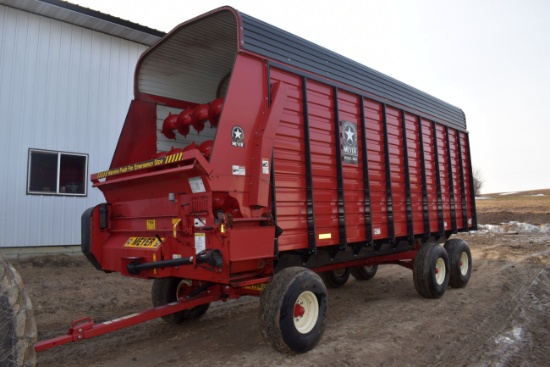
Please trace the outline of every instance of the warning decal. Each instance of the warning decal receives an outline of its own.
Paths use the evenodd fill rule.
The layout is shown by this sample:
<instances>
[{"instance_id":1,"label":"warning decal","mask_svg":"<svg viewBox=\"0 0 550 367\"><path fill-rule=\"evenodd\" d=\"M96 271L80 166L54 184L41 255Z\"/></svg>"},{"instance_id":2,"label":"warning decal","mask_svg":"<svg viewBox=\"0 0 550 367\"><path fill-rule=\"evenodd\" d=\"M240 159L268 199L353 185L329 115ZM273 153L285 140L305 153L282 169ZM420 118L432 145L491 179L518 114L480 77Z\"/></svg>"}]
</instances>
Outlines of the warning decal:
<instances>
[{"instance_id":1,"label":"warning decal","mask_svg":"<svg viewBox=\"0 0 550 367\"><path fill-rule=\"evenodd\" d=\"M165 157L156 158L154 159L125 166L105 171L100 172L96 174L98 180L100 179L120 174L127 173L153 167L159 166L165 164L173 163L181 161L183 158L183 152L179 152Z\"/></svg>"}]
</instances>

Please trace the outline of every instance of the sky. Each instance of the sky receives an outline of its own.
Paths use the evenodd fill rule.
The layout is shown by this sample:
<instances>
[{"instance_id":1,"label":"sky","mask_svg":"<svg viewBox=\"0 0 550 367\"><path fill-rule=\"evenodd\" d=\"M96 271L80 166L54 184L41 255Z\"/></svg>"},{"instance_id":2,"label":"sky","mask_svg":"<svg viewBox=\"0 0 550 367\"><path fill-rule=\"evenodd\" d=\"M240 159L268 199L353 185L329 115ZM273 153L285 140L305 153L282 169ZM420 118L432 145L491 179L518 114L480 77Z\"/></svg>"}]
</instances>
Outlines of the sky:
<instances>
[{"instance_id":1,"label":"sky","mask_svg":"<svg viewBox=\"0 0 550 367\"><path fill-rule=\"evenodd\" d=\"M265 1L243 0L202 0L198 1L164 0L69 0L74 3L156 29L167 32L180 23L221 6L230 5L243 12L377 70L460 108L465 112L470 138L473 166L479 171L483 181L482 193L508 192L550 188L550 0L462 0L458 1L424 0L330 0L289 0Z\"/></svg>"}]
</instances>

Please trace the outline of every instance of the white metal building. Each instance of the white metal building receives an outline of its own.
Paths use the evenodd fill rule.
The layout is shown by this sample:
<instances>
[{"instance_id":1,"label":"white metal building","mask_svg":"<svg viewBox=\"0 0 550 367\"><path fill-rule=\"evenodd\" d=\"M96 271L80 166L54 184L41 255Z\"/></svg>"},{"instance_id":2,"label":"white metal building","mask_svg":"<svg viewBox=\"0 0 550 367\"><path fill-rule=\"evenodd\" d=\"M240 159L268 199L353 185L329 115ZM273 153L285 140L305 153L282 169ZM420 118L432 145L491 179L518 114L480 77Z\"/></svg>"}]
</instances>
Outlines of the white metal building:
<instances>
[{"instance_id":1,"label":"white metal building","mask_svg":"<svg viewBox=\"0 0 550 367\"><path fill-rule=\"evenodd\" d=\"M80 217L84 210L103 201L101 193L90 185L88 174L108 169L133 93L133 72L140 54L161 37L163 33L131 22L59 0L0 0L0 239L0 248L73 245L80 244Z\"/></svg>"}]
</instances>

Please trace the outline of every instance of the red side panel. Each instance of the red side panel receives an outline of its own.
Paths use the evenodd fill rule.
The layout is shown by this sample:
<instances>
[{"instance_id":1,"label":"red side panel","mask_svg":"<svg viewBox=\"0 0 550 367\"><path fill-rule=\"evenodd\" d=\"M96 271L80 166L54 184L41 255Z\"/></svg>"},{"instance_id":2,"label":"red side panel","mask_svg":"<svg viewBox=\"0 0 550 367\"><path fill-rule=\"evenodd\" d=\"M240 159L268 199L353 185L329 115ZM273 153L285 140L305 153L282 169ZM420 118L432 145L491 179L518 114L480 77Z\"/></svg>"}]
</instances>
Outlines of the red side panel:
<instances>
[{"instance_id":1,"label":"red side panel","mask_svg":"<svg viewBox=\"0 0 550 367\"><path fill-rule=\"evenodd\" d=\"M401 111L391 107L387 107L386 112L389 158L390 162L392 203L393 203L394 231L395 237L402 237L407 235L406 197L405 182L406 175L405 172L405 161L401 115Z\"/></svg>"},{"instance_id":2,"label":"red side panel","mask_svg":"<svg viewBox=\"0 0 550 367\"><path fill-rule=\"evenodd\" d=\"M466 200L468 224L468 228L476 228L477 224L475 210L475 198L473 186L473 182L471 162L470 153L470 148L467 134L460 132L459 137L461 149L464 175L465 188L466 196L469 200Z\"/></svg>"},{"instance_id":3,"label":"red side panel","mask_svg":"<svg viewBox=\"0 0 550 367\"><path fill-rule=\"evenodd\" d=\"M368 241L403 239L411 236L450 231L465 230L467 219L472 218L470 171L467 134L393 107L306 77L271 67L270 72L271 83L285 84L286 98L274 139L273 152L274 157L275 209L278 224L284 231L278 241L279 251L313 248L346 244L363 244ZM348 139L342 126L356 126L357 156L356 161L344 159L344 139ZM367 161L362 161L365 148Z\"/></svg>"},{"instance_id":4,"label":"red side panel","mask_svg":"<svg viewBox=\"0 0 550 367\"><path fill-rule=\"evenodd\" d=\"M422 128L425 166L426 184L428 196L428 208L430 229L434 232L438 230L438 219L437 196L437 182L435 156L435 138L433 134L432 122L424 119L422 121Z\"/></svg>"},{"instance_id":5,"label":"red side panel","mask_svg":"<svg viewBox=\"0 0 550 367\"><path fill-rule=\"evenodd\" d=\"M445 127L439 124L435 124L436 137L437 157L438 171L440 179L441 203L442 207L443 225L444 230L450 230L451 228L450 196L449 181L449 176L447 172L448 168L447 151L447 139Z\"/></svg>"},{"instance_id":6,"label":"red side panel","mask_svg":"<svg viewBox=\"0 0 550 367\"><path fill-rule=\"evenodd\" d=\"M339 235L338 220L337 173L335 160L337 156L336 148L340 146L337 142L334 121L334 102L333 89L326 85L317 82L309 81L307 85L307 95L309 119L312 174L314 210L314 220L316 232L317 246L333 245L338 242Z\"/></svg>"},{"instance_id":7,"label":"red side panel","mask_svg":"<svg viewBox=\"0 0 550 367\"><path fill-rule=\"evenodd\" d=\"M283 235L279 237L279 250L286 250L297 249L306 247L308 242L307 233L306 181L305 148L303 122L303 107L301 78L293 74L281 72L276 69L271 69L271 76L272 80L281 82L286 84L287 95L286 102L278 127L273 146L274 174L276 186L276 201L277 224L284 229Z\"/></svg>"},{"instance_id":8,"label":"red side panel","mask_svg":"<svg viewBox=\"0 0 550 367\"><path fill-rule=\"evenodd\" d=\"M459 228L467 227L467 224L462 214L461 208L461 204L465 198L461 192L461 175L458 146L458 132L454 129L449 128L448 131L449 146L451 165L452 184L455 203L456 226Z\"/></svg>"},{"instance_id":9,"label":"red side panel","mask_svg":"<svg viewBox=\"0 0 550 367\"><path fill-rule=\"evenodd\" d=\"M406 131L408 155L411 197L413 225L413 233L424 233L422 199L422 161L418 120L416 116L407 113L405 114L406 122Z\"/></svg>"},{"instance_id":10,"label":"red side panel","mask_svg":"<svg viewBox=\"0 0 550 367\"><path fill-rule=\"evenodd\" d=\"M373 236L374 240L388 237L387 214L385 160L384 140L382 106L380 103L371 100L365 99L364 103L367 146L367 152L369 172L371 208L373 231Z\"/></svg>"},{"instance_id":11,"label":"red side panel","mask_svg":"<svg viewBox=\"0 0 550 367\"><path fill-rule=\"evenodd\" d=\"M358 160L357 164L349 163L343 163L344 193L346 221L346 231L348 243L364 241L366 239L365 228L365 220L364 199L365 201L363 175L362 171L364 166L361 152L363 148L363 133L361 130L361 105L360 97L354 94L339 90L338 97L339 117L340 121L346 121L355 123L357 127L357 136ZM346 139L345 134L341 139Z\"/></svg>"},{"instance_id":12,"label":"red side panel","mask_svg":"<svg viewBox=\"0 0 550 367\"><path fill-rule=\"evenodd\" d=\"M131 103L111 164L111 168L120 167L137 162L145 161L151 159L156 152L156 107L154 103L133 100Z\"/></svg>"}]
</instances>

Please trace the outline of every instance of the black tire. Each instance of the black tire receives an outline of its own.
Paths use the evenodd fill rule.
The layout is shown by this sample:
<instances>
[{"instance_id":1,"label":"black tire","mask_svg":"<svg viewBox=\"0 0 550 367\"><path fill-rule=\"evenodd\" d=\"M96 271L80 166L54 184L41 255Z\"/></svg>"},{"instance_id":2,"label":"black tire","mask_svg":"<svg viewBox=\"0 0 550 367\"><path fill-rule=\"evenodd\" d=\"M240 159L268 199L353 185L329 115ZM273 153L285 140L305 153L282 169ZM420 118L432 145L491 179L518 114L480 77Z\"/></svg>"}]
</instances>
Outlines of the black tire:
<instances>
[{"instance_id":1,"label":"black tire","mask_svg":"<svg viewBox=\"0 0 550 367\"><path fill-rule=\"evenodd\" d=\"M319 276L311 270L299 267L289 267L276 274L262 293L260 298L259 319L261 331L266 342L279 352L292 353L304 353L314 348L320 340L325 329L328 308L327 291L325 285Z\"/></svg>"},{"instance_id":2,"label":"black tire","mask_svg":"<svg viewBox=\"0 0 550 367\"><path fill-rule=\"evenodd\" d=\"M373 278L377 272L378 266L379 265L374 265L370 266L365 266L351 267L350 270L351 274L356 280L363 281L369 280Z\"/></svg>"},{"instance_id":3,"label":"black tire","mask_svg":"<svg viewBox=\"0 0 550 367\"><path fill-rule=\"evenodd\" d=\"M27 294L21 278L17 272L9 262L0 254L0 366L20 367L36 366L36 357L34 346L37 336L36 325L32 309L32 304Z\"/></svg>"},{"instance_id":4,"label":"black tire","mask_svg":"<svg viewBox=\"0 0 550 367\"><path fill-rule=\"evenodd\" d=\"M449 255L450 275L449 286L453 288L462 288L466 286L469 281L472 269L472 259L470 249L466 242L461 239L453 239L446 241L444 247Z\"/></svg>"},{"instance_id":5,"label":"black tire","mask_svg":"<svg viewBox=\"0 0 550 367\"><path fill-rule=\"evenodd\" d=\"M320 274L320 275L324 282L327 287L332 288L339 288L346 284L350 276L350 272L349 268L342 268L338 269L327 271Z\"/></svg>"},{"instance_id":6,"label":"black tire","mask_svg":"<svg viewBox=\"0 0 550 367\"><path fill-rule=\"evenodd\" d=\"M450 276L448 255L445 249L441 246L437 244L427 244L422 246L416 255L413 266L413 277L415 287L419 295L428 298L440 298L445 292L448 286Z\"/></svg>"},{"instance_id":7,"label":"black tire","mask_svg":"<svg viewBox=\"0 0 550 367\"><path fill-rule=\"evenodd\" d=\"M174 277L170 277L164 278L155 279L152 288L152 301L154 307L159 306L176 301L189 294L193 289L192 281ZM163 320L172 324L180 324L185 321L196 319L205 314L211 303L207 303L196 307L161 317Z\"/></svg>"}]
</instances>

